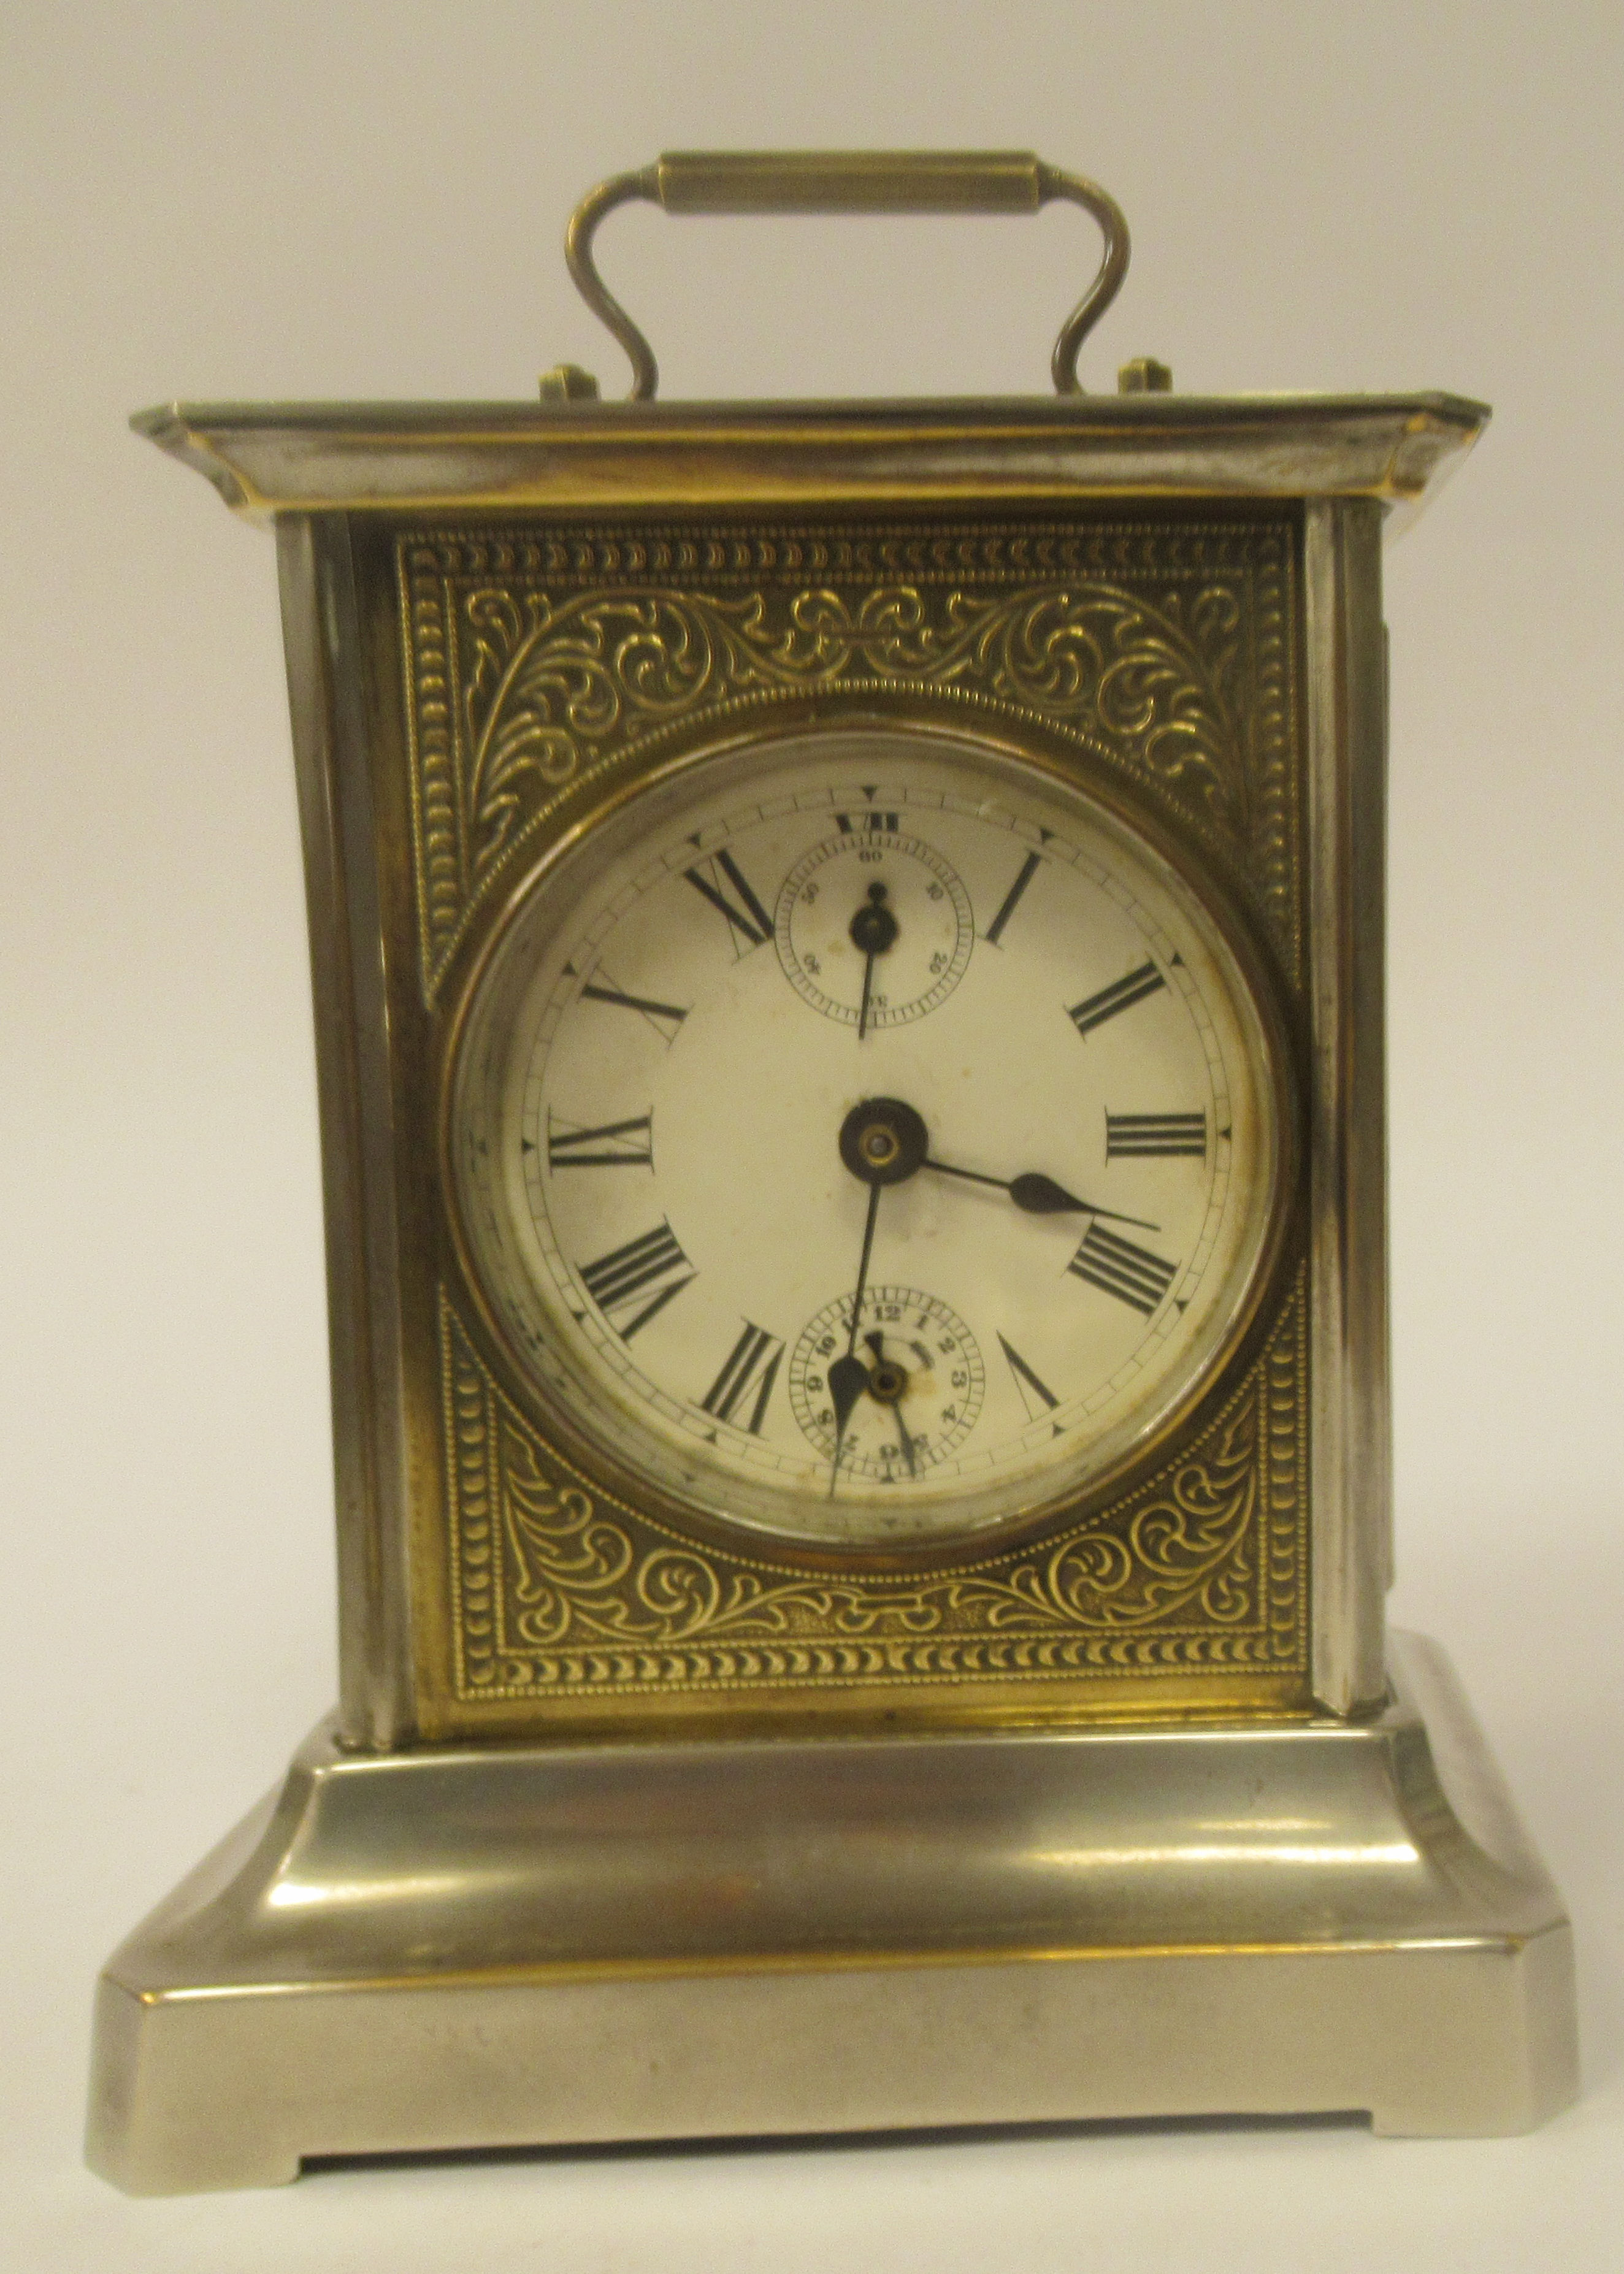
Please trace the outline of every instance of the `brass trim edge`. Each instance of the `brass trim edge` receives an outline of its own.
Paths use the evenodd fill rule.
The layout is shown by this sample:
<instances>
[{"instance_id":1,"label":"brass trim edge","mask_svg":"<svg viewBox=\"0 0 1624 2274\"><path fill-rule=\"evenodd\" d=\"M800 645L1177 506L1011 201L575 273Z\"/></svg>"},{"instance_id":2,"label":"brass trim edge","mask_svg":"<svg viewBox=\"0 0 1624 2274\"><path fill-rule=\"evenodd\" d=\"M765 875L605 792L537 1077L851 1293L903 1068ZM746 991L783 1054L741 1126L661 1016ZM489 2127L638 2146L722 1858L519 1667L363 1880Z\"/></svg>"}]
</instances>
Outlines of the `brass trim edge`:
<instances>
[{"instance_id":1,"label":"brass trim edge","mask_svg":"<svg viewBox=\"0 0 1624 2274\"><path fill-rule=\"evenodd\" d=\"M1412 520L1430 488L1476 440L1490 417L1486 405L1440 393L1396 396L1177 398L1162 394L962 402L629 405L169 403L134 415L132 428L206 476L234 510L259 522L289 510L455 511L777 509L793 505L1138 498L1372 496L1395 508L1395 524Z\"/></svg>"}]
</instances>

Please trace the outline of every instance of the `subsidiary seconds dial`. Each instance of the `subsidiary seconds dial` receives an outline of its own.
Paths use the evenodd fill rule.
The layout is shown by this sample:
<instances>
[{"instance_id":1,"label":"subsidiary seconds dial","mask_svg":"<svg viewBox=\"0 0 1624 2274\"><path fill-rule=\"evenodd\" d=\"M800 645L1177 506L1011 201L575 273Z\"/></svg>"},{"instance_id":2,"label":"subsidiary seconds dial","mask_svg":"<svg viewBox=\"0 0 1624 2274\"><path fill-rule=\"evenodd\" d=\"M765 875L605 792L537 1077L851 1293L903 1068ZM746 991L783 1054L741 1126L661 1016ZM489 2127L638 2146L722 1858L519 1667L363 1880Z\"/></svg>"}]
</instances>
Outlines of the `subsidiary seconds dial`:
<instances>
[{"instance_id":1,"label":"subsidiary seconds dial","mask_svg":"<svg viewBox=\"0 0 1624 2274\"><path fill-rule=\"evenodd\" d=\"M455 1066L447 1145L468 1273L543 1419L655 1503L786 1540L891 1548L980 1534L1056 1504L1118 1470L1186 1407L1245 1322L1278 1219L1284 1148L1279 1073L1265 1009L1222 922L1168 857L1083 790L1011 755L936 733L824 730L673 767L536 875L474 991Z\"/></svg>"}]
</instances>

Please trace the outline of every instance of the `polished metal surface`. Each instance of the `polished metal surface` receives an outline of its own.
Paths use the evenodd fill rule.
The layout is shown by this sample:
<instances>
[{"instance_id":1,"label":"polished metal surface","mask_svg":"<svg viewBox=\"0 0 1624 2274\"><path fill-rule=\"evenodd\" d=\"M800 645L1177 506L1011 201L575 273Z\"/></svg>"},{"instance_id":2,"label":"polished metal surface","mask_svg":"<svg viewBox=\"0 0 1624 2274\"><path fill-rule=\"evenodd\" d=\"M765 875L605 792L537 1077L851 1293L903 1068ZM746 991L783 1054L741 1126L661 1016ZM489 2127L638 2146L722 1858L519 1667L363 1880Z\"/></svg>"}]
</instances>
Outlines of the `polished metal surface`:
<instances>
[{"instance_id":1,"label":"polished metal surface","mask_svg":"<svg viewBox=\"0 0 1624 2274\"><path fill-rule=\"evenodd\" d=\"M1053 350L1050 371L1057 395L1081 393L1076 365L1082 343L1114 299L1126 274L1130 254L1129 228L1119 206L1098 184L1021 152L824 152L669 153L650 166L608 178L583 199L566 231L566 258L569 273L588 305L624 348L633 366L630 402L652 401L658 386L658 363L644 335L605 288L592 257L592 236L607 214L627 202L648 200L672 215L1030 215L1056 199L1080 205L1099 223L1104 241L1100 270L1063 326Z\"/></svg>"},{"instance_id":2,"label":"polished metal surface","mask_svg":"<svg viewBox=\"0 0 1624 2274\"><path fill-rule=\"evenodd\" d=\"M284 1784L112 1957L101 1988L89 2149L94 2168L135 2194L277 2182L313 2156L391 2150L1170 2113L1365 2110L1387 2132L1485 2133L1525 2129L1571 2097L1575 2082L1567 1923L1436 1645L1395 1638L1394 1702L1369 1722L1135 1727L892 1738L343 1753L318 1731Z\"/></svg>"},{"instance_id":3,"label":"polished metal surface","mask_svg":"<svg viewBox=\"0 0 1624 2274\"><path fill-rule=\"evenodd\" d=\"M1153 357L1141 356L1131 359L1119 367L1117 380L1119 393L1126 394L1152 393L1171 393L1173 385L1173 376L1170 368Z\"/></svg>"},{"instance_id":4,"label":"polished metal surface","mask_svg":"<svg viewBox=\"0 0 1624 2274\"><path fill-rule=\"evenodd\" d=\"M1259 1505L1306 1515L1295 1545L1273 1537L1252 1568L1312 1587L1312 1619L1286 1660L1178 1658L1183 1643L1089 1672L1099 1712L1166 1711L1174 1676L1183 1711L1357 1711L1380 1697L1388 1495L1381 917L1385 692L1379 545L1393 491L1424 487L1477 433L1484 413L1448 397L1205 404L1149 392L1080 403L685 410L566 403L549 412L222 410L146 422L155 437L232 486L297 476L277 500L290 694L307 846L327 1185L345 1738L372 1746L464 1736L710 1720L738 1733L758 1713L977 1719L1080 1710L1063 1679L1041 1700L1024 1666L890 1668L846 1696L832 1660L822 1691L780 1680L778 1615L822 1648L853 1605L862 1632L893 1636L889 1600L831 1593L819 1625L794 1574L770 1573L762 1619L734 1632L749 1660L723 1663L697 1629L655 1618L635 1588L643 1558L679 1540L706 1600L763 1585L675 1529L645 1541L625 1513L671 1517L613 1479L538 1469L624 1536L628 1595L570 1608L566 1650L659 1649L661 1673L614 1684L538 1677L497 1619L470 1636L456 1563L462 1517L448 1474L446 1274L433 1179L439 1020L455 1017L455 976L501 905L481 831L533 848L637 787L650 734L704 735L737 700L840 702L845 655L889 717L934 701L939 648L957 698L1004 704L1042 727L1046 682L999 681L996 646L959 656L952 612L1005 591L1008 607L1148 606L1142 666L1165 683L1192 667L1160 614L1162 587L1192 543L1250 560L1238 501L1285 490L1274 544L1286 568L1267 622L1246 585L1227 601L1240 645L1211 712L1225 741L1145 787L1190 825L1199 862L1229 856L1229 892L1252 896L1298 988L1308 1094L1309 1337L1271 1389L1297 1467L1258 1480ZM562 606L558 682L600 647L616 741L595 742L560 712L544 766L510 772L488 814L457 750L474 668L494 634L444 613L469 546L466 606L525 621ZM838 527L763 513L756 487L767 461L828 483L837 461L871 490L881 459L909 478L907 528L849 510ZM718 568L704 521L668 518L644 546L638 532L702 463L733 514ZM455 518L485 503L470 459L507 450L516 492L553 501L464 530ZM1011 516L999 489L1026 469L1056 489L1046 521ZM642 485L638 525L575 514L621 479ZM477 1482L504 1524L500 1445L486 1432ZM658 700L616 670L625 609L637 613L634 651ZM380 508L415 466L424 518L397 523ZM837 539L874 565L823 600ZM1226 847L1209 825L1232 781L1243 832ZM1133 545L1106 590L1086 547ZM1312 1425L1298 1430L1279 1396L1307 1382ZM895 659L862 628L916 625ZM474 1369L460 1391L485 1411L498 1388ZM1116 528L1122 450L1139 486ZM915 1633L940 1628L940 1590L919 1606ZM976 492L944 510L944 468ZM404 544L436 564L409 589ZM1207 704L1200 659L1180 703ZM825 628L810 644L793 629L798 607ZM960 601L944 561L975 563ZM1027 1647L1005 1619L989 1649ZM740 657L695 674L684 656ZM293 506L327 483L322 511ZM1247 659L1275 658L1277 684ZM491 1662L465 1676L466 1648Z\"/></svg>"},{"instance_id":5,"label":"polished metal surface","mask_svg":"<svg viewBox=\"0 0 1624 2274\"><path fill-rule=\"evenodd\" d=\"M1387 2132L1514 2132L1561 2106L1576 2085L1568 1926L1437 1651L1382 1632L1389 1511L1382 939L1386 688L1379 552L1482 432L1487 410L1455 395L1180 398L1151 358L1126 366L1117 396L1074 395L1076 346L1126 267L1127 228L1104 193L1024 154L679 154L596 191L572 223L570 264L653 394L654 358L591 267L591 230L631 195L675 212L1027 211L1064 195L1101 220L1106 259L1055 350L1058 401L605 405L573 365L548 375L541 404L168 405L132 423L276 531L309 894L327 1227L341 1586L341 1705L274 1794L113 1956L100 1986L88 2150L94 2168L135 2194L270 2183L326 2154L1178 2113L1365 2110ZM1095 1515L1181 1541L1205 1522L1229 1561L1098 1608L1056 1583L1072 1541L1039 1511L1043 1569L842 1568L741 1552L541 1425L478 1325L446 1221L441 1133L457 1025L506 900L553 847L643 794L668 764L720 760L802 715L943 727L970 712L1032 760L1084 778L1223 904L1277 997L1282 1095L1303 1098L1306 1171L1279 1200L1277 1270L1205 1408ZM515 1476L546 1570L524 1615L503 1624Z\"/></svg>"},{"instance_id":6,"label":"polished metal surface","mask_svg":"<svg viewBox=\"0 0 1624 2274\"><path fill-rule=\"evenodd\" d=\"M1332 1711L1349 1712L1372 1705L1382 1695L1384 1599L1390 1575L1391 1446L1385 1073L1385 935L1387 696L1380 508L1365 501L1314 501L1305 510L1304 584L1308 646L1315 662L1307 681L1306 724L1312 1057L1310 1136L1313 1365L1310 1460L1314 1523L1312 1623L1315 1697Z\"/></svg>"},{"instance_id":7,"label":"polished metal surface","mask_svg":"<svg viewBox=\"0 0 1624 2274\"><path fill-rule=\"evenodd\" d=\"M384 1745L410 1736L416 1715L410 1635L411 1428L399 1352L402 1344L399 1193L392 1136L395 1114L383 938L401 920L390 893L410 861L400 814L382 809L365 757L368 733L359 661L360 634L349 527L342 517L286 516L277 527L282 621L306 885L319 1100L323 1135L324 1211L339 1589L340 1724L350 1743Z\"/></svg>"},{"instance_id":8,"label":"polished metal surface","mask_svg":"<svg viewBox=\"0 0 1624 2274\"><path fill-rule=\"evenodd\" d=\"M134 415L134 429L205 475L233 508L259 520L287 511L585 509L830 507L861 501L907 507L1169 499L1373 497L1389 507L1388 532L1407 522L1487 424L1487 407L1452 395L1205 397L1144 391L1055 400L624 404L561 399L556 403L165 404Z\"/></svg>"}]
</instances>

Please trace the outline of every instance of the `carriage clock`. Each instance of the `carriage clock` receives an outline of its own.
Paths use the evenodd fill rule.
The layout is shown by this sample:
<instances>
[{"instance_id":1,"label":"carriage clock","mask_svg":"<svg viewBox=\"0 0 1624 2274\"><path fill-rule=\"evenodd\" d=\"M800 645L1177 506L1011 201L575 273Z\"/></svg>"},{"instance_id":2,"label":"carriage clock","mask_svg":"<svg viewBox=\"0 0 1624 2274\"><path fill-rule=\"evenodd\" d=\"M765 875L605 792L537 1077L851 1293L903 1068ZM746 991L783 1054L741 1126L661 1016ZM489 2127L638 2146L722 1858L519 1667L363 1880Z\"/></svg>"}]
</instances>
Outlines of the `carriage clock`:
<instances>
[{"instance_id":1,"label":"carriage clock","mask_svg":"<svg viewBox=\"0 0 1624 2274\"><path fill-rule=\"evenodd\" d=\"M341 1700L271 1798L124 1943L100 1983L89 2142L94 2168L138 2193L269 2183L331 2154L1221 2112L1365 2111L1387 2133L1498 2133L1533 2125L1575 2089L1569 1929L1436 1646L1383 1630L1389 1495L1383 1034L1385 664L1379 550L1489 415L1457 396L1182 397L1149 358L1085 395L1077 351L1126 270L1127 227L1102 190L1024 154L674 154L595 190L570 224L571 273L633 359L628 402L560 365L528 404L165 407L133 423L276 534L309 897L326 1206L341 1592ZM675 213L1023 213L1070 199L1101 225L1102 265L1056 346L1050 399L657 403L654 357L593 266L595 226L633 197Z\"/></svg>"}]
</instances>

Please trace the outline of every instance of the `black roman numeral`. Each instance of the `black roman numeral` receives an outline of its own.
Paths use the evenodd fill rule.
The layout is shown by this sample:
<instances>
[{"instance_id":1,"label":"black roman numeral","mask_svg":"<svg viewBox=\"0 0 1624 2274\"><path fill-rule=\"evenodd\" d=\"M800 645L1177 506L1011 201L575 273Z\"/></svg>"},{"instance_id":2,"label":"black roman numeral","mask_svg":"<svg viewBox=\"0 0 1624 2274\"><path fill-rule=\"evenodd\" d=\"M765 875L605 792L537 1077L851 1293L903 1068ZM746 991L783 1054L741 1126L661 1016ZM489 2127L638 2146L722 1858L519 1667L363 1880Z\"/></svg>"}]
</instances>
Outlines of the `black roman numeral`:
<instances>
[{"instance_id":1,"label":"black roman numeral","mask_svg":"<svg viewBox=\"0 0 1624 2274\"><path fill-rule=\"evenodd\" d=\"M1057 1406L1059 1400L999 1330L997 1337L1029 1419L1035 1421Z\"/></svg>"},{"instance_id":2,"label":"black roman numeral","mask_svg":"<svg viewBox=\"0 0 1624 2274\"><path fill-rule=\"evenodd\" d=\"M651 1111L639 1117L595 1127L579 1127L565 1123L554 1127L554 1116L549 1108L547 1145L549 1166L554 1170L580 1166L639 1165L652 1167Z\"/></svg>"},{"instance_id":3,"label":"black roman numeral","mask_svg":"<svg viewBox=\"0 0 1624 2274\"><path fill-rule=\"evenodd\" d=\"M1093 1224L1067 1269L1072 1273L1149 1318L1172 1284L1178 1267L1133 1244L1097 1223Z\"/></svg>"},{"instance_id":4,"label":"black roman numeral","mask_svg":"<svg viewBox=\"0 0 1624 2274\"><path fill-rule=\"evenodd\" d=\"M773 922L730 854L724 850L704 864L708 877L696 867L683 871L687 881L725 916L730 927L730 940L736 932L748 945L741 952L734 942L736 954L762 945L772 936ZM737 893L741 906L728 895L728 884Z\"/></svg>"},{"instance_id":5,"label":"black roman numeral","mask_svg":"<svg viewBox=\"0 0 1624 2274\"><path fill-rule=\"evenodd\" d=\"M835 817L838 832L842 834L873 832L898 833L898 815L895 812L870 810L859 815L854 825L852 817L845 813L837 813Z\"/></svg>"},{"instance_id":6,"label":"black roman numeral","mask_svg":"<svg viewBox=\"0 0 1624 2274\"><path fill-rule=\"evenodd\" d=\"M1107 1109L1106 1160L1119 1158L1166 1157L1207 1157L1207 1123L1205 1112L1180 1112L1159 1114L1113 1114Z\"/></svg>"},{"instance_id":7,"label":"black roman numeral","mask_svg":"<svg viewBox=\"0 0 1624 2274\"><path fill-rule=\"evenodd\" d=\"M1147 960L1119 980L1070 1008L1068 1013L1080 1035L1085 1036L1098 1026L1165 986L1166 981L1153 961Z\"/></svg>"},{"instance_id":8,"label":"black roman numeral","mask_svg":"<svg viewBox=\"0 0 1624 2274\"><path fill-rule=\"evenodd\" d=\"M657 1228L579 1269L582 1282L624 1340L629 1340L696 1276L665 1219ZM620 1313L635 1313L622 1324Z\"/></svg>"},{"instance_id":9,"label":"black roman numeral","mask_svg":"<svg viewBox=\"0 0 1624 2274\"><path fill-rule=\"evenodd\" d=\"M987 943L996 945L1000 943L1003 931L1041 862L1039 854L1029 853L997 912L981 937Z\"/></svg>"},{"instance_id":10,"label":"black roman numeral","mask_svg":"<svg viewBox=\"0 0 1624 2274\"><path fill-rule=\"evenodd\" d=\"M687 1009L626 992L613 984L601 968L597 979L583 985L581 990L583 998L628 1008L647 1019L668 1044L674 1039L688 1014Z\"/></svg>"},{"instance_id":11,"label":"black roman numeral","mask_svg":"<svg viewBox=\"0 0 1624 2274\"><path fill-rule=\"evenodd\" d=\"M753 1396L748 1419L733 1424L760 1435L785 1348L783 1341L748 1321L702 1403L702 1409L725 1422L734 1422L735 1412Z\"/></svg>"}]
</instances>

